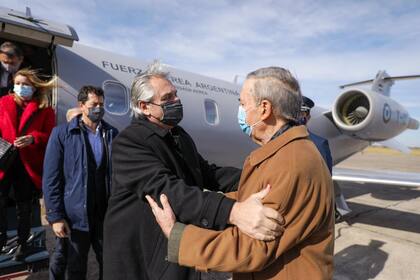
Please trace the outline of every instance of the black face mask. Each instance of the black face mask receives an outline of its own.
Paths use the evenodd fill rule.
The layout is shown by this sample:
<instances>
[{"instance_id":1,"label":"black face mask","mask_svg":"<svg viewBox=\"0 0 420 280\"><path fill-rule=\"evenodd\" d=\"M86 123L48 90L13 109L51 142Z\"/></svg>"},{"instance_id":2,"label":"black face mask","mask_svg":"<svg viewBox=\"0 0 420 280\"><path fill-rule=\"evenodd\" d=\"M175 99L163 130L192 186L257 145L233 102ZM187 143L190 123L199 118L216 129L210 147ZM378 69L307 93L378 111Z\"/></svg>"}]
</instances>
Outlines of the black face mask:
<instances>
[{"instance_id":1,"label":"black face mask","mask_svg":"<svg viewBox=\"0 0 420 280\"><path fill-rule=\"evenodd\" d=\"M101 121L103 117L105 112L103 107L93 107L89 108L88 116L87 116L92 122L97 123Z\"/></svg>"},{"instance_id":2,"label":"black face mask","mask_svg":"<svg viewBox=\"0 0 420 280\"><path fill-rule=\"evenodd\" d=\"M176 100L178 101L169 102L162 104L158 105L160 104L151 103L153 104L161 107L163 111L163 117L159 120L163 123L170 126L175 126L182 120L183 116L183 107L180 100Z\"/></svg>"}]
</instances>

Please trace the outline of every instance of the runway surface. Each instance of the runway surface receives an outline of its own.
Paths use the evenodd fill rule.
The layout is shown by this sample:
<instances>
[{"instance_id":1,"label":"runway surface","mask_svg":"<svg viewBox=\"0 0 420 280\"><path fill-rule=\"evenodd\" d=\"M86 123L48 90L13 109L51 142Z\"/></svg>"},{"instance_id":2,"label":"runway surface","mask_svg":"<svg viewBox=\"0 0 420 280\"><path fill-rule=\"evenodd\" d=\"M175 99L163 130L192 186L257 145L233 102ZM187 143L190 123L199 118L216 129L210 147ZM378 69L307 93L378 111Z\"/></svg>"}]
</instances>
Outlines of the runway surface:
<instances>
[{"instance_id":1,"label":"runway surface","mask_svg":"<svg viewBox=\"0 0 420 280\"><path fill-rule=\"evenodd\" d=\"M403 279L412 280L419 279L420 269L418 257L420 253L420 186L414 187L342 182L341 187L349 205L353 212L342 222L336 225L335 260L335 274L334 279L340 280L355 279L361 280L368 279Z\"/></svg>"},{"instance_id":2,"label":"runway surface","mask_svg":"<svg viewBox=\"0 0 420 280\"><path fill-rule=\"evenodd\" d=\"M420 249L420 184L409 186L350 182L342 181L338 183L352 211L344 220L336 225L335 260L335 280L345 280L356 279L361 280L374 279L391 280L398 279L411 280L420 279L420 267L419 263ZM403 172L409 171L413 173L404 173L407 179L419 177L420 171L420 156L408 157L404 155L390 156L385 154L364 152L364 154L357 154L336 167L343 168L369 170L373 169L386 172L391 169ZM89 262L88 279L97 279L97 273L98 267L91 253ZM221 280L229 279L229 274L217 275L207 275L202 279L211 280ZM28 279L48 279L47 272L41 272L31 275ZM53 242L52 232L48 230L48 246L50 249Z\"/></svg>"},{"instance_id":3,"label":"runway surface","mask_svg":"<svg viewBox=\"0 0 420 280\"><path fill-rule=\"evenodd\" d=\"M336 225L335 262L335 280L345 280L356 279L360 280L369 279L384 279L389 280L398 279L419 280L420 268L418 257L420 253L420 186L414 187L356 183L350 182L340 182L340 185L350 207L353 211L346 219ZM97 279L97 266L92 254L89 263L89 279ZM47 272L40 272L30 276L28 279L48 279ZM225 275L208 275L202 279L230 279ZM50 231L47 245L51 247L53 239Z\"/></svg>"}]
</instances>

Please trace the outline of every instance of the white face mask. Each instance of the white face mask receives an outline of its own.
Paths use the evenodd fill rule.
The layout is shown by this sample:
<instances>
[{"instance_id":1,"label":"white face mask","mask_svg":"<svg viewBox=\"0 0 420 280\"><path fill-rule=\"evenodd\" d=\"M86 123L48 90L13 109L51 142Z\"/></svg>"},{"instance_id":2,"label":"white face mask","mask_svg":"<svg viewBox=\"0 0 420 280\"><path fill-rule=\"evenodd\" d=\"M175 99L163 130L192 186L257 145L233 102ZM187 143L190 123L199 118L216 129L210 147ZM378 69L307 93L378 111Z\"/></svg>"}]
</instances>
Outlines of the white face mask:
<instances>
[{"instance_id":1,"label":"white face mask","mask_svg":"<svg viewBox=\"0 0 420 280\"><path fill-rule=\"evenodd\" d=\"M17 65L7 64L3 62L1 62L3 68L9 73L16 73L19 69L20 64Z\"/></svg>"}]
</instances>

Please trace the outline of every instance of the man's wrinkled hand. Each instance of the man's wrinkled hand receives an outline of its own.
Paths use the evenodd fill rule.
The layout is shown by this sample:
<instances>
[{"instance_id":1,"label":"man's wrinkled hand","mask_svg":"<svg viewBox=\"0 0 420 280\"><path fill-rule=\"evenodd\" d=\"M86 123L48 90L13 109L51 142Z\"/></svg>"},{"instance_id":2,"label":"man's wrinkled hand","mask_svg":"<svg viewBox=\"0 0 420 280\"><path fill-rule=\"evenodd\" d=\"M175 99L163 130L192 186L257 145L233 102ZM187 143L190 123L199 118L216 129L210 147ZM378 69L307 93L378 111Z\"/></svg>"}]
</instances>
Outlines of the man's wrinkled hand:
<instances>
[{"instance_id":1,"label":"man's wrinkled hand","mask_svg":"<svg viewBox=\"0 0 420 280\"><path fill-rule=\"evenodd\" d=\"M269 184L267 187L261 191L250 196L249 198L242 202L236 202L232 209L229 220L230 223L237 226L243 233L255 239L266 241L271 241L280 236L284 231L283 224L284 226L284 219L277 211L262 204L262 200L269 192L271 188Z\"/></svg>"},{"instance_id":2,"label":"man's wrinkled hand","mask_svg":"<svg viewBox=\"0 0 420 280\"><path fill-rule=\"evenodd\" d=\"M159 206L153 199L153 198L148 195L145 196L150 206L155 217L157 222L161 228L164 234L168 239L169 237L173 227L176 222L176 218L167 198L165 194L161 194L160 199L160 201L163 207L163 209L159 207Z\"/></svg>"},{"instance_id":3,"label":"man's wrinkled hand","mask_svg":"<svg viewBox=\"0 0 420 280\"><path fill-rule=\"evenodd\" d=\"M55 235L60 238L68 238L70 234L70 229L67 222L65 220L62 220L52 223L52 229Z\"/></svg>"}]
</instances>

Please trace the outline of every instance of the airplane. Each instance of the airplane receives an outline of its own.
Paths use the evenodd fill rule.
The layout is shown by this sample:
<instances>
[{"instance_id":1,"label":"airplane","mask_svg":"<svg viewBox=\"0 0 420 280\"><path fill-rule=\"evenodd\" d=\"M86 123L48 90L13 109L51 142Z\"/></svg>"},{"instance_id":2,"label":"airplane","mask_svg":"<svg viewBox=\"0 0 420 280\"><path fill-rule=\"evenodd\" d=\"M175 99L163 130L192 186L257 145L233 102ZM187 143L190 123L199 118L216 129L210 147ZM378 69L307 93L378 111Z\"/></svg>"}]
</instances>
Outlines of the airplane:
<instances>
[{"instance_id":1,"label":"airplane","mask_svg":"<svg viewBox=\"0 0 420 280\"><path fill-rule=\"evenodd\" d=\"M78 90L84 85L90 84L101 86L105 93L105 120L120 130L129 124L132 117L130 106L130 89L133 78L148 66L149 62L76 43L79 39L76 30L68 25L34 17L28 7L25 12L0 7L0 43L9 40L21 44L26 52L25 56L32 64L34 68L42 69L43 73L58 76L58 81L52 92L52 104L56 111L57 124L65 122L67 110L76 106ZM311 112L312 118L308 124L309 130L329 140L334 166L367 147L373 142L388 141L388 145L404 151L409 150L392 139L407 129L419 129L419 122L409 116L407 110L390 96L390 90L395 80L419 78L420 76L411 76L391 77L384 71L380 71L374 79L350 84L344 85L331 108L314 107ZM211 78L165 65L165 70L170 74L169 78L176 87L180 98L184 106L184 117L180 125L190 133L204 158L219 165L241 167L245 158L256 146L239 128L237 121L237 113L240 84ZM373 178L367 173L356 175L338 171L333 173L333 180L378 180L382 183L392 183L394 179L387 179ZM18 267L16 263L10 264L10 258L0 255L0 276L9 267ZM399 178L397 183L419 184L420 179ZM38 228L36 232L42 241L42 234ZM39 242L39 249L46 245ZM33 256L33 265L38 261ZM45 260L45 254L38 259ZM35 264L30 269L34 270Z\"/></svg>"}]
</instances>

